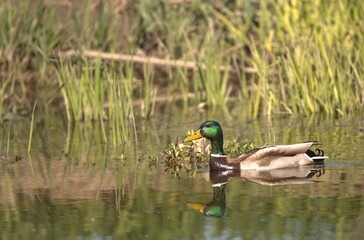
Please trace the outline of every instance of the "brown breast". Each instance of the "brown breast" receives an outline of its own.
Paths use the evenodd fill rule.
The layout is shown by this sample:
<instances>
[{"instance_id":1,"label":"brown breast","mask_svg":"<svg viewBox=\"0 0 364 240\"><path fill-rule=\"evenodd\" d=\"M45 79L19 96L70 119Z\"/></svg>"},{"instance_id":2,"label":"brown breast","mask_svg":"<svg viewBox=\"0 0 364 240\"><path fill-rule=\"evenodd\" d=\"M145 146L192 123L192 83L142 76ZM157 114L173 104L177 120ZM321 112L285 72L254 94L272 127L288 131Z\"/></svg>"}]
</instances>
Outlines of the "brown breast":
<instances>
[{"instance_id":1,"label":"brown breast","mask_svg":"<svg viewBox=\"0 0 364 240\"><path fill-rule=\"evenodd\" d=\"M211 156L209 162L209 164L210 170L214 171L231 170L239 170L240 172L240 162L230 162L226 156Z\"/></svg>"}]
</instances>

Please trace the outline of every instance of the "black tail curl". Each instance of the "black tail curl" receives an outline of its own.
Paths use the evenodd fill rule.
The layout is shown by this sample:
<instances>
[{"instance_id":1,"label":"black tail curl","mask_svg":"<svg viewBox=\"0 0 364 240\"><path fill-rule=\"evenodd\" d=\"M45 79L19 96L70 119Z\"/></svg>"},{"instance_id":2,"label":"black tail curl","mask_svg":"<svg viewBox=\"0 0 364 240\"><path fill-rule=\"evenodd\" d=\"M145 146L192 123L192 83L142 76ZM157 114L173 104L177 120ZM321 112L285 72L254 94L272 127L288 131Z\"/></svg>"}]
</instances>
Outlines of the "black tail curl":
<instances>
[{"instance_id":1,"label":"black tail curl","mask_svg":"<svg viewBox=\"0 0 364 240\"><path fill-rule=\"evenodd\" d=\"M324 151L320 149L315 149L315 151L313 151L309 149L306 152L307 155L311 158L313 158L314 162L318 163L323 162L325 158ZM320 158L321 157L323 158Z\"/></svg>"}]
</instances>

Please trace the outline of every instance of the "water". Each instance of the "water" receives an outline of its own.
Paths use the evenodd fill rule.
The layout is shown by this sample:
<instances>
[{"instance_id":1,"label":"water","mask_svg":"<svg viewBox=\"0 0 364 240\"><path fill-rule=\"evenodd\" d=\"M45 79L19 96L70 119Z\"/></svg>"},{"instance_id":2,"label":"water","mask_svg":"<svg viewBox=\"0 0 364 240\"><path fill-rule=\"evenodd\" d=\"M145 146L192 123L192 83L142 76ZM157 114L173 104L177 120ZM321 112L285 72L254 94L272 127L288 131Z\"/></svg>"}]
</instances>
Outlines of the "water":
<instances>
[{"instance_id":1,"label":"water","mask_svg":"<svg viewBox=\"0 0 364 240\"><path fill-rule=\"evenodd\" d=\"M223 115L219 113L181 114L172 109L168 114L159 114L150 121L138 121L138 142L119 146L103 143L99 126L95 123L77 124L72 131L67 131L67 124L58 116L37 117L31 154L27 156L29 121L6 123L2 126L0 149L3 157L0 167L0 205L1 239L303 239L361 239L364 234L364 171L364 116L338 119L328 119L319 116L308 118L279 117L256 120L246 119L237 112ZM209 171L201 171L189 176L183 174L178 178L164 172L163 166L149 167L147 160L139 160L142 156L159 153L178 138L182 139L186 130L192 128L196 129L201 122L213 116L223 125L226 141L236 138L242 142L247 139L258 145L269 143L291 143L317 139L329 157L323 169L298 169L292 172L272 172L263 176L256 173L245 173L241 176L210 176ZM200 203L212 206L219 217L208 217L190 207ZM21 160L15 162L15 155L22 156ZM309 179L303 177L315 170ZM5 154L9 147L9 155Z\"/></svg>"}]
</instances>

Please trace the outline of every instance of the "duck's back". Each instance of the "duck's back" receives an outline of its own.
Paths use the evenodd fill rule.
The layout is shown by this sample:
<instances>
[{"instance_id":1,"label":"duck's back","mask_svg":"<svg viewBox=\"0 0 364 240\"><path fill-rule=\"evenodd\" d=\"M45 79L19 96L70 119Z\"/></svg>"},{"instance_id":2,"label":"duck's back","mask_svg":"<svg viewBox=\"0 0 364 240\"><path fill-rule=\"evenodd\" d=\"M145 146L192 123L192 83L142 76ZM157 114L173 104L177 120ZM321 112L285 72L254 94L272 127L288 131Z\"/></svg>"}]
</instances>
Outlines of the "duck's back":
<instances>
[{"instance_id":1,"label":"duck's back","mask_svg":"<svg viewBox=\"0 0 364 240\"><path fill-rule=\"evenodd\" d=\"M229 160L233 162L240 161L240 167L242 170L255 169L261 169L263 170L292 167L300 165L306 165L314 163L312 159L305 153L314 142L306 142L304 143L295 144L287 145L280 145L270 146L262 148L254 149L247 152L235 159Z\"/></svg>"}]
</instances>

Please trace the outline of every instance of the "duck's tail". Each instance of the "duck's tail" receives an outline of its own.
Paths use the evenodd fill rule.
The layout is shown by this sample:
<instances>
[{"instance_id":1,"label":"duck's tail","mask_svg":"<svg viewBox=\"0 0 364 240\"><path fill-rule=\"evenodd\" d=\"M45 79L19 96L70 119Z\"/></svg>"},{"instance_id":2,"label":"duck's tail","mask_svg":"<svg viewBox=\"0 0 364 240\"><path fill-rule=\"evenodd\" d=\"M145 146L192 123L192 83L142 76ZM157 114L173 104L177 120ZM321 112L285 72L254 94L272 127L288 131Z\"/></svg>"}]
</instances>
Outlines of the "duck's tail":
<instances>
[{"instance_id":1,"label":"duck's tail","mask_svg":"<svg viewBox=\"0 0 364 240\"><path fill-rule=\"evenodd\" d=\"M328 158L328 157L324 155L324 151L320 149L315 149L315 151L313 151L309 149L306 152L307 155L316 163L320 163L324 161L324 159Z\"/></svg>"}]
</instances>

